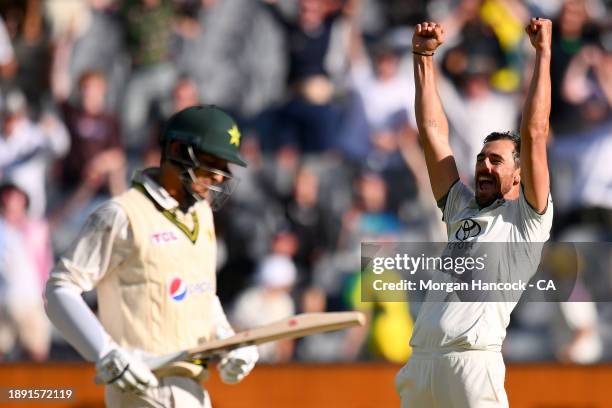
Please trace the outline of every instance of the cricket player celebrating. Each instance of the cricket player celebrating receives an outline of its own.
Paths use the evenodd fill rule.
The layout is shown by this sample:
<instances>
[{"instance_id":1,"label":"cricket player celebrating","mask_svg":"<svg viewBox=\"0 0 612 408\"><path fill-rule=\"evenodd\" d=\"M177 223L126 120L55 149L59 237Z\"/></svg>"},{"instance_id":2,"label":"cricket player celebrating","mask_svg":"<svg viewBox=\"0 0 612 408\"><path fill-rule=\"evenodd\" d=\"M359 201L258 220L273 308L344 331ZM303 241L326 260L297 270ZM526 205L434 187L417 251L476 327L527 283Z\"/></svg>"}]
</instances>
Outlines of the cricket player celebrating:
<instances>
[{"instance_id":1,"label":"cricket player celebrating","mask_svg":"<svg viewBox=\"0 0 612 408\"><path fill-rule=\"evenodd\" d=\"M96 363L97 380L106 383L105 395L106 405L112 407L210 407L210 398L199 382L207 377L206 367L194 365L191 377L173 376L157 378L144 363L144 359L194 347L200 343L233 335L216 293L215 267L216 263L216 243L212 212L232 191L233 181L227 162L246 166L238 151L241 135L233 119L215 106L196 106L180 111L170 118L162 136L162 155L160 167L143 170L135 175L132 188L98 208L90 217L74 245L53 270L46 287L47 313L52 322L85 359ZM217 367L225 383L238 383L252 370L259 356L253 345L229 352ZM99 321L82 300L81 293L97 288L99 309Z\"/></svg>"},{"instance_id":2,"label":"cricket player celebrating","mask_svg":"<svg viewBox=\"0 0 612 408\"><path fill-rule=\"evenodd\" d=\"M526 29L536 54L533 76L523 112L519 138L509 133L492 133L484 139L484 145L476 159L474 192L461 182L448 139L448 125L436 87L433 53L444 42L444 31L440 24L427 22L417 25L413 37L414 69L416 92L415 103L416 117L433 193L443 213L449 241L488 242L544 242L548 240L552 221L552 203L550 199L546 149L551 98L550 69L552 23L548 20L533 18ZM411 341L413 356L396 376L396 386L400 394L402 407L508 407L504 385L505 369L501 353L501 347L515 302L425 302L419 312Z\"/></svg>"}]
</instances>

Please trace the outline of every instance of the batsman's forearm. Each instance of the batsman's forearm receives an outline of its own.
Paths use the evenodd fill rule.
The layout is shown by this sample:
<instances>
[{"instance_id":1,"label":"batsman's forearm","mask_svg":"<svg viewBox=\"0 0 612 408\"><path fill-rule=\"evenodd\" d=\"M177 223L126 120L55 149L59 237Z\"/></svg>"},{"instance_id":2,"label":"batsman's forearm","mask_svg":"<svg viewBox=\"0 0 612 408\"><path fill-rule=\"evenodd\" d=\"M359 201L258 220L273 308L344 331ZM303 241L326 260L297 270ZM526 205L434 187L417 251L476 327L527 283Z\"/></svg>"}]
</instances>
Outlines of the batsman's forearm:
<instances>
[{"instance_id":1,"label":"batsman's forearm","mask_svg":"<svg viewBox=\"0 0 612 408\"><path fill-rule=\"evenodd\" d=\"M538 140L545 142L547 138L549 130L549 121L551 105L550 51L537 51L534 70L524 107L521 124L521 137L528 141L534 141Z\"/></svg>"},{"instance_id":2,"label":"batsman's forearm","mask_svg":"<svg viewBox=\"0 0 612 408\"><path fill-rule=\"evenodd\" d=\"M110 338L98 320L89 308L77 290L68 287L56 285L51 279L47 284L45 294L46 302L45 307L48 317L68 342L88 361L96 361L106 352L110 342Z\"/></svg>"},{"instance_id":3,"label":"batsman's forearm","mask_svg":"<svg viewBox=\"0 0 612 408\"><path fill-rule=\"evenodd\" d=\"M440 143L448 144L448 122L437 90L433 57L422 56L414 54L414 61L415 95L415 110L416 120L419 132L419 137L423 143L430 144L436 144Z\"/></svg>"}]
</instances>

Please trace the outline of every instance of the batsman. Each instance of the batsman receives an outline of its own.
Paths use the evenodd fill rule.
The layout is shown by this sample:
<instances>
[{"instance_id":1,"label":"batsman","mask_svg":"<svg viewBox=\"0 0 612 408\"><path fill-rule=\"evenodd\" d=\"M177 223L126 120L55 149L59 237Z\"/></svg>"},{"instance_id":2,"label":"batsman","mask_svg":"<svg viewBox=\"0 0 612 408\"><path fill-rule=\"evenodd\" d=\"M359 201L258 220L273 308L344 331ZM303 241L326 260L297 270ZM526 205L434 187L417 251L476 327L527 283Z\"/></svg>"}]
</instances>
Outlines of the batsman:
<instances>
[{"instance_id":1,"label":"batsman","mask_svg":"<svg viewBox=\"0 0 612 408\"><path fill-rule=\"evenodd\" d=\"M219 108L212 106L194 106L181 111L170 118L160 140L162 151L160 167L137 171L128 191L102 205L88 219L76 241L51 272L45 291L47 314L65 338L87 360L95 363L97 381L105 384L105 400L108 407L211 407L210 398L200 383L209 376L206 365L194 365L187 376L155 376L145 363L146 359L190 348L211 340L227 338L234 334L216 294L216 242L212 212L232 193L237 181L232 176L228 164L247 166L239 153L241 134L235 121ZM258 358L256 346L249 346L228 352L217 366L222 380L227 383L238 383L252 370ZM95 316L80 295L95 288L98 295L99 319Z\"/></svg>"},{"instance_id":2,"label":"batsman","mask_svg":"<svg viewBox=\"0 0 612 408\"><path fill-rule=\"evenodd\" d=\"M445 39L441 24L427 22L417 25L413 37L416 119L433 193L443 214L449 242L472 242L541 243L548 240L552 222L553 210L550 195L546 149L551 101L550 65L552 24L550 20L532 18L526 30L535 52L535 61L530 86L523 110L519 136L509 132L493 132L484 138L483 146L476 158L474 191L461 182L450 145L448 124L436 86L433 55ZM508 407L508 401L504 386L505 369L501 349L515 302L424 302L417 317L411 341L413 354L408 364L401 369L395 380L403 408L447 407L460 408ZM505 261L512 265L513 253Z\"/></svg>"}]
</instances>

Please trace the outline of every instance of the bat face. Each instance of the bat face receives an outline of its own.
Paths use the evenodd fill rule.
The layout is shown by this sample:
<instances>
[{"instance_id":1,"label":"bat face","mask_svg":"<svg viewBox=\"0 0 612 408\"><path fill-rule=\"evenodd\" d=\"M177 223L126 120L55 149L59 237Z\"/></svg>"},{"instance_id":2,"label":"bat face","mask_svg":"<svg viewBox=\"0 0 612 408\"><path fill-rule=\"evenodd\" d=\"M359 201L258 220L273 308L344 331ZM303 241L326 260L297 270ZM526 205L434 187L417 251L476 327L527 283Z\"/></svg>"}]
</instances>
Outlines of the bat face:
<instances>
[{"instance_id":1,"label":"bat face","mask_svg":"<svg viewBox=\"0 0 612 408\"><path fill-rule=\"evenodd\" d=\"M188 362L209 360L223 355L232 350L242 347L261 344L282 339L296 338L318 333L365 325L366 319L364 314L360 312L331 312L327 313L310 313L300 314L280 321L241 332L228 338L220 340L215 340L191 349L146 361L148 365L158 376L169 375L164 373L172 371L172 364L179 361Z\"/></svg>"}]
</instances>

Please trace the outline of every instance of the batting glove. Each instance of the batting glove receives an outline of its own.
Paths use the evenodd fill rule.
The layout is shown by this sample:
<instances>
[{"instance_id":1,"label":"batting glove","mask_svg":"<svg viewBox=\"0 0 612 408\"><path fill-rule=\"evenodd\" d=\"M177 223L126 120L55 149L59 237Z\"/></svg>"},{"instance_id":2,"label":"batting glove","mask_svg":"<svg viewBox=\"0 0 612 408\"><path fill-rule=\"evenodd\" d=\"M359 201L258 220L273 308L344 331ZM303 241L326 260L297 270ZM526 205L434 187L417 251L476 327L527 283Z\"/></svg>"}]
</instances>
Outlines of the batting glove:
<instances>
[{"instance_id":1,"label":"batting glove","mask_svg":"<svg viewBox=\"0 0 612 408\"><path fill-rule=\"evenodd\" d=\"M96 382L110 385L115 387L122 391L130 391L138 393L144 393L148 387L158 387L158 380L148 367L139 359L126 351L119 348L114 348L99 360L96 364Z\"/></svg>"},{"instance_id":2,"label":"batting glove","mask_svg":"<svg viewBox=\"0 0 612 408\"><path fill-rule=\"evenodd\" d=\"M223 358L217 367L219 371L222 381L227 384L235 384L239 382L251 372L255 365L259 357L259 354L256 346L247 346L232 351Z\"/></svg>"}]
</instances>

